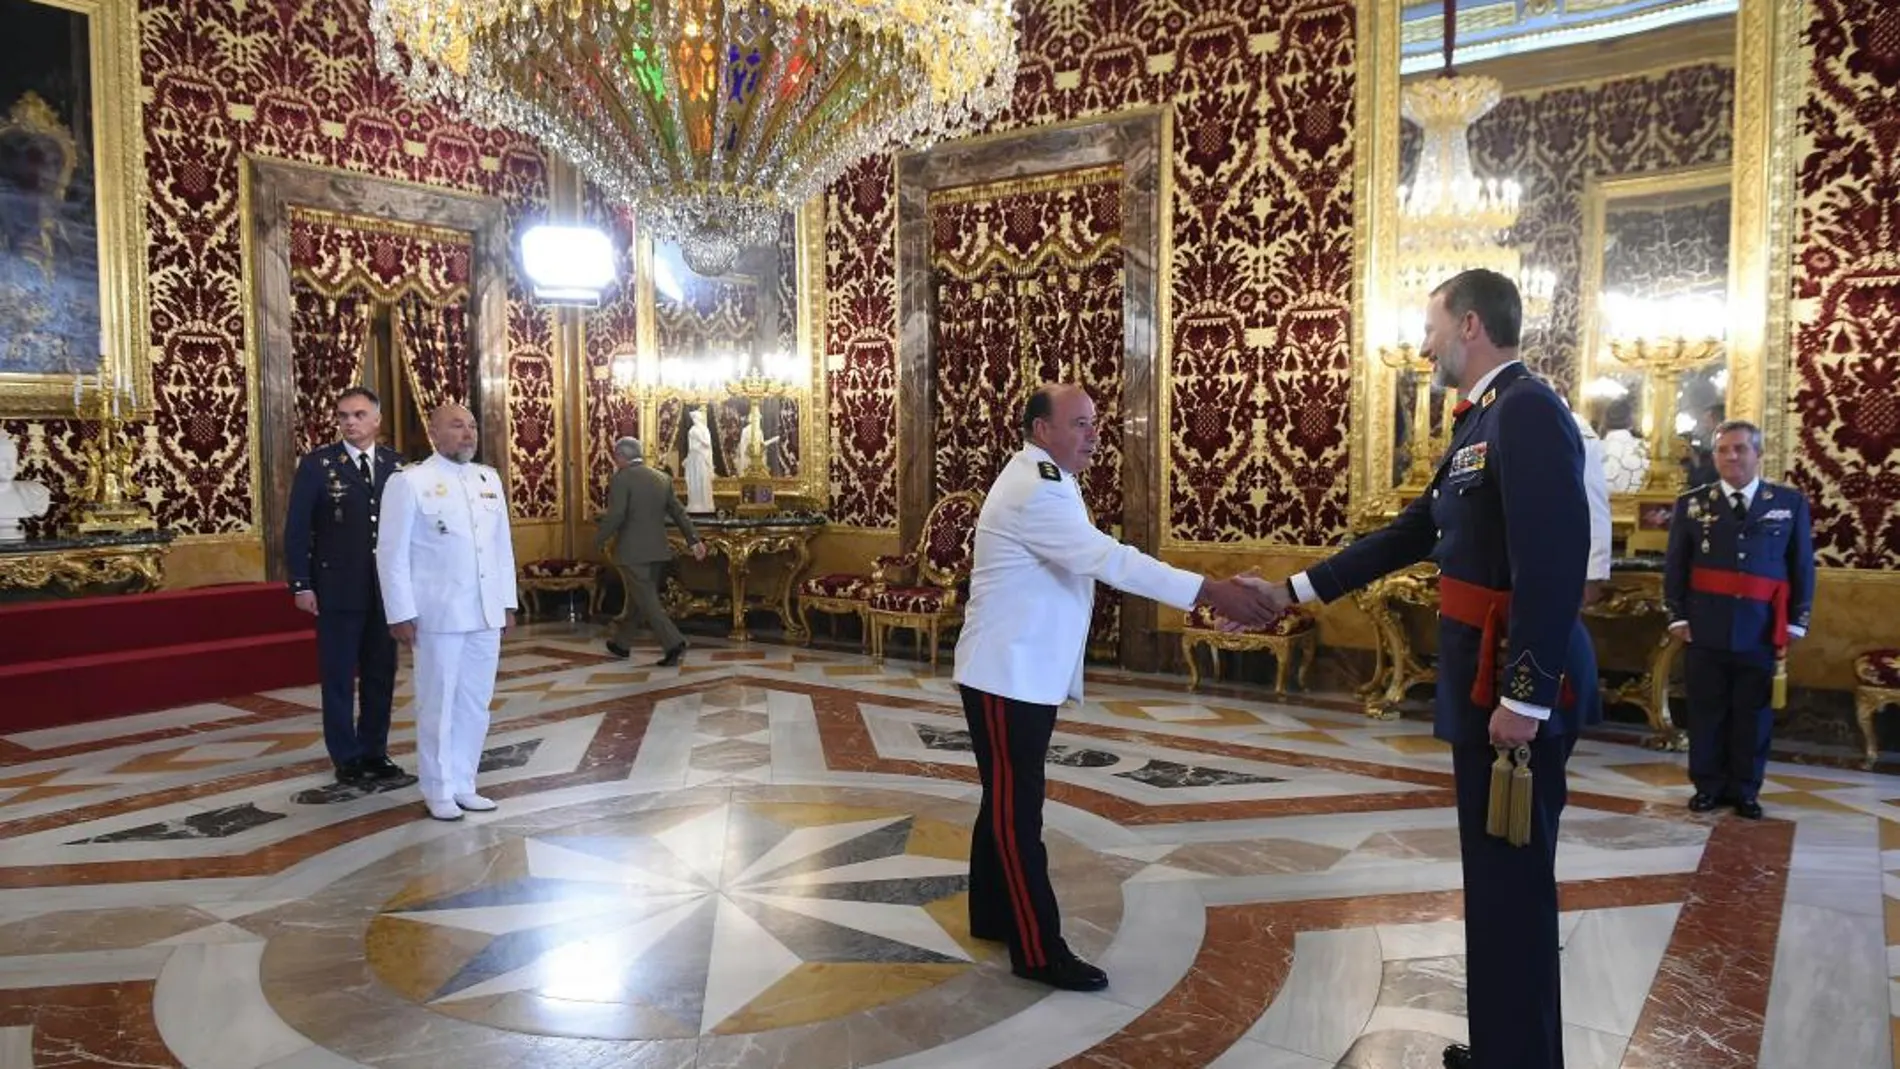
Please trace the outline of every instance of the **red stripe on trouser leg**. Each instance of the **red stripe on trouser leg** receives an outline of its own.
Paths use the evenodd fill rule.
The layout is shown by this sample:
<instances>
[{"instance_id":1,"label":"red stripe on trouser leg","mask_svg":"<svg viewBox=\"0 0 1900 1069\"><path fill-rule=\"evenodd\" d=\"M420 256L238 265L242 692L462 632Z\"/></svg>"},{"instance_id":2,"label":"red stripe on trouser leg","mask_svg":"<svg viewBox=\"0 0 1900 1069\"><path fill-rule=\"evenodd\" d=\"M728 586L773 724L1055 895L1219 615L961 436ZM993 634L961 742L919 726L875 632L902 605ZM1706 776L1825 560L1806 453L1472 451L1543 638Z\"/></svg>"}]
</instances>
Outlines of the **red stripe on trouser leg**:
<instances>
[{"instance_id":1,"label":"red stripe on trouser leg","mask_svg":"<svg viewBox=\"0 0 1900 1069\"><path fill-rule=\"evenodd\" d=\"M993 764L997 771L997 799L992 808L994 835L1020 937L1026 967L1037 968L1046 965L1033 904L1021 864L1015 833L1013 786L1013 769L1008 756L1006 716L1003 699L993 695L985 695L985 712L991 740Z\"/></svg>"}]
</instances>

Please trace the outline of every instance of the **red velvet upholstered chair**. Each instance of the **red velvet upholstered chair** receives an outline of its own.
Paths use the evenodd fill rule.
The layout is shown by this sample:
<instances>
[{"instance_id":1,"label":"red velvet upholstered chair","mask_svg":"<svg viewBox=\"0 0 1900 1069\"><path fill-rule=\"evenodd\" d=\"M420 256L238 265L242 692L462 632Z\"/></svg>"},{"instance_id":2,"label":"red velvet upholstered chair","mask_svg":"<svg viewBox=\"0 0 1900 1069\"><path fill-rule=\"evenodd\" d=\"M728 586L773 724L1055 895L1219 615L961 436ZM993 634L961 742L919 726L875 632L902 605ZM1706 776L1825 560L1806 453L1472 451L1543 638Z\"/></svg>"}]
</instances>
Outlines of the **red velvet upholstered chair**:
<instances>
[{"instance_id":1,"label":"red velvet upholstered chair","mask_svg":"<svg viewBox=\"0 0 1900 1069\"><path fill-rule=\"evenodd\" d=\"M916 545L905 556L881 558L873 576L874 588L866 604L865 617L873 658L882 661L887 635L892 628L904 628L928 639L930 667L935 670L940 629L961 623L964 606L964 588L973 567L975 525L982 506L982 494L963 490L940 499L927 515Z\"/></svg>"},{"instance_id":2,"label":"red velvet upholstered chair","mask_svg":"<svg viewBox=\"0 0 1900 1069\"><path fill-rule=\"evenodd\" d=\"M1189 689L1198 687L1200 673L1196 653L1197 647L1207 646L1211 655L1215 681L1221 678L1220 650L1268 650L1275 659L1276 675L1276 693L1285 694L1292 663L1297 659L1299 664L1298 683L1305 690L1317 647L1317 627L1314 618L1299 612L1289 612L1270 625L1231 632L1224 630L1224 619L1203 605L1193 609L1186 617L1182 634L1182 647L1190 677Z\"/></svg>"}]
</instances>

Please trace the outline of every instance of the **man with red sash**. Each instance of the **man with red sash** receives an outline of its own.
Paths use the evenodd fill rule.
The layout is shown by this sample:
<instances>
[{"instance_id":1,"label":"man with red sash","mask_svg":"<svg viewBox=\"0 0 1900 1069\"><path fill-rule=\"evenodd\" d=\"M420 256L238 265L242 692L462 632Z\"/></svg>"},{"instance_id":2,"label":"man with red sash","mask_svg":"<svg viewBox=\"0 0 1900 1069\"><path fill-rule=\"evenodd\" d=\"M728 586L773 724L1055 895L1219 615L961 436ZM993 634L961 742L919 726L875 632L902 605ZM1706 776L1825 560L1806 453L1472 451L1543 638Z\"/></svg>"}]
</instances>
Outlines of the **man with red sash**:
<instances>
[{"instance_id":1,"label":"man with red sash","mask_svg":"<svg viewBox=\"0 0 1900 1069\"><path fill-rule=\"evenodd\" d=\"M1687 643L1684 672L1689 707L1690 771L1695 790L1689 809L1704 813L1726 804L1747 819L1762 817L1758 796L1770 745L1774 713L1785 693L1785 660L1789 642L1806 634L1815 583L1809 504L1797 489L1759 479L1763 438L1757 426L1737 419L1718 426L1712 453L1719 480L1679 496L1671 522L1664 591L1672 631Z\"/></svg>"},{"instance_id":2,"label":"man with red sash","mask_svg":"<svg viewBox=\"0 0 1900 1069\"><path fill-rule=\"evenodd\" d=\"M1439 662L1433 733L1451 745L1463 867L1470 1044L1447 1047L1442 1060L1449 1069L1561 1069L1563 1058L1555 857L1559 816L1566 800L1566 763L1580 729L1601 719L1594 650L1580 618L1592 532L1580 432L1562 400L1517 359L1522 314L1519 293L1508 277L1475 269L1456 276L1436 289L1428 306L1426 347L1440 381L1462 390L1450 446L1425 493L1409 503L1393 522L1287 582L1288 599L1332 602L1384 575L1431 557L1440 569ZM1496 747L1528 747L1532 772L1530 840L1520 847L1486 832Z\"/></svg>"}]
</instances>

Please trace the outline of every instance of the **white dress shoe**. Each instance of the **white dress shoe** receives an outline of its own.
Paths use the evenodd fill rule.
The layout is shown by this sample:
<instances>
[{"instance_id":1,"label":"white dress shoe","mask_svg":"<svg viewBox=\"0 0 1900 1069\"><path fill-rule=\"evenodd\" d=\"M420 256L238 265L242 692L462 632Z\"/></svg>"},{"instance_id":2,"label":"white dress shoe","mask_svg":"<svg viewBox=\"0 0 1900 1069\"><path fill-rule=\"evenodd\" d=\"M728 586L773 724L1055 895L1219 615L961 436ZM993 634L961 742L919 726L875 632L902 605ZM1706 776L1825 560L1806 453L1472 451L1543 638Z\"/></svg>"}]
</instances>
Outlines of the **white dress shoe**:
<instances>
[{"instance_id":1,"label":"white dress shoe","mask_svg":"<svg viewBox=\"0 0 1900 1069\"><path fill-rule=\"evenodd\" d=\"M463 819L463 810L453 802L429 801L425 803L429 813L432 818L443 821L453 821Z\"/></svg>"},{"instance_id":2,"label":"white dress shoe","mask_svg":"<svg viewBox=\"0 0 1900 1069\"><path fill-rule=\"evenodd\" d=\"M454 803L464 810L478 812L491 811L497 809L497 803L492 800L478 794L458 794L454 796Z\"/></svg>"}]
</instances>

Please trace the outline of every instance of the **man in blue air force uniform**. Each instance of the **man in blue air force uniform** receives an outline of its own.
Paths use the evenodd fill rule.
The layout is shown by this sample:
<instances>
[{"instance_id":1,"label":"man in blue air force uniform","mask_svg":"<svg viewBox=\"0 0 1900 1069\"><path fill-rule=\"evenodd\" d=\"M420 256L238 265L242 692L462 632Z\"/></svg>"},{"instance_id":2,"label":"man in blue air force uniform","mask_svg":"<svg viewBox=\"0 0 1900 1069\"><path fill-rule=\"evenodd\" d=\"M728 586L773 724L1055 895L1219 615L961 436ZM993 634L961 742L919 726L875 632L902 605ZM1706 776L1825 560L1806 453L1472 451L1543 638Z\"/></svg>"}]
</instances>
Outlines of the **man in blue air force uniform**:
<instances>
[{"instance_id":1,"label":"man in blue air force uniform","mask_svg":"<svg viewBox=\"0 0 1900 1069\"><path fill-rule=\"evenodd\" d=\"M1462 390L1450 447L1428 489L1387 526L1288 581L1283 593L1288 600L1332 602L1384 575L1431 557L1440 569L1439 655L1434 734L1452 747L1463 868L1471 1044L1449 1046L1442 1058L1448 1069L1549 1069L1562 1066L1555 856L1559 816L1566 800L1565 766L1579 730L1601 718L1594 650L1580 618L1591 539L1582 441L1563 402L1517 360L1522 305L1514 283L1496 272L1464 271L1439 287L1429 301L1426 346L1440 379ZM1486 833L1492 767L1499 747L1529 746L1533 779L1530 842L1518 847Z\"/></svg>"},{"instance_id":2,"label":"man in blue air force uniform","mask_svg":"<svg viewBox=\"0 0 1900 1069\"><path fill-rule=\"evenodd\" d=\"M1687 643L1684 668L1689 709L1690 773L1695 791L1688 808L1701 813L1729 803L1745 819L1762 817L1758 797L1770 745L1774 712L1785 693L1785 658L1789 642L1806 634L1815 584L1809 502L1794 488L1760 480L1761 431L1746 421L1728 421L1717 427L1712 455L1720 479L1679 496L1671 521L1664 586L1671 630Z\"/></svg>"},{"instance_id":3,"label":"man in blue air force uniform","mask_svg":"<svg viewBox=\"0 0 1900 1069\"><path fill-rule=\"evenodd\" d=\"M297 607L316 616L325 744L341 784L393 784L408 777L386 754L397 661L396 645L385 622L375 560L382 490L398 467L399 455L378 443L380 405L373 391L359 387L345 391L336 402L336 420L343 440L314 450L301 459L294 478L283 538L286 569Z\"/></svg>"}]
</instances>

